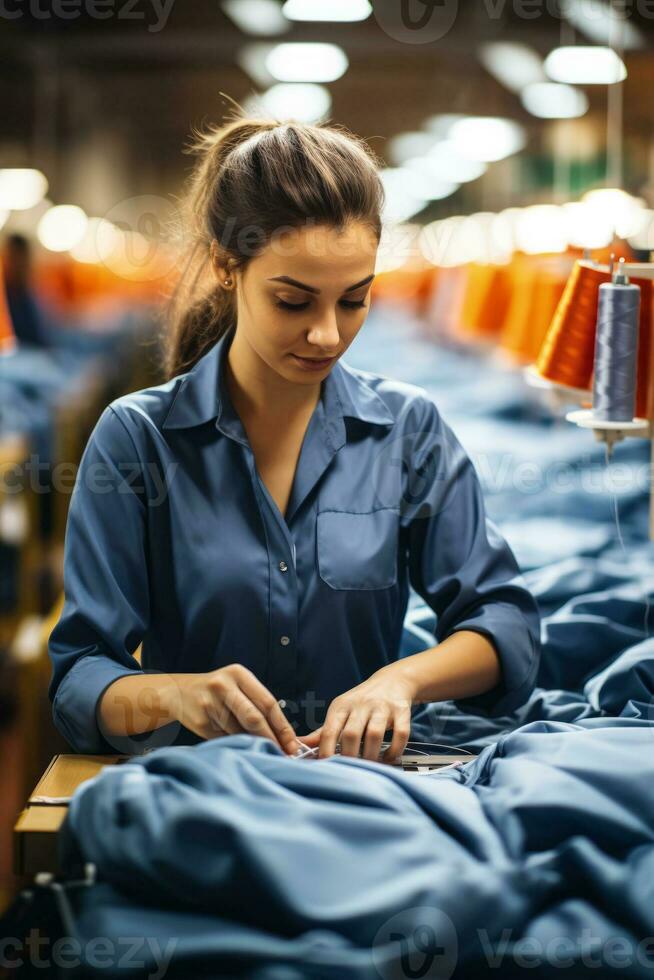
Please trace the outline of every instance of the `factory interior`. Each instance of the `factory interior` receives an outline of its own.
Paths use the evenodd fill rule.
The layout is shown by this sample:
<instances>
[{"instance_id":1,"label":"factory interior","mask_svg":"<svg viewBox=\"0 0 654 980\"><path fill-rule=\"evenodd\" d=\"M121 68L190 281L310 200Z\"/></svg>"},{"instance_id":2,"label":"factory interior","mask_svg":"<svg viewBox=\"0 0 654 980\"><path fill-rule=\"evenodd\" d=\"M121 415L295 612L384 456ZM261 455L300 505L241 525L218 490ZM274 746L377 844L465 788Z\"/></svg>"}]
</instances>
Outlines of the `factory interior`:
<instances>
[{"instance_id":1,"label":"factory interior","mask_svg":"<svg viewBox=\"0 0 654 980\"><path fill-rule=\"evenodd\" d=\"M654 976L654 203L654 1L623 0L5 0L0 15L0 649L0 977L247 978L258 980L621 976L642 980Z\"/></svg>"}]
</instances>

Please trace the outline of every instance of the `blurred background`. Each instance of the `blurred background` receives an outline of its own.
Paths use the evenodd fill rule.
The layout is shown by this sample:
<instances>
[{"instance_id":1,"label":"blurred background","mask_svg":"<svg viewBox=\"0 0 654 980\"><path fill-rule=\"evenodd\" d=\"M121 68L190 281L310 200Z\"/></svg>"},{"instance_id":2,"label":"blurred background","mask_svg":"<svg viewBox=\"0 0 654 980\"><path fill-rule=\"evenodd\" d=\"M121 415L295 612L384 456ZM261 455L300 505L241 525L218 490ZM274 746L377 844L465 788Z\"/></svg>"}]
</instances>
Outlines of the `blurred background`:
<instances>
[{"instance_id":1,"label":"blurred background","mask_svg":"<svg viewBox=\"0 0 654 980\"><path fill-rule=\"evenodd\" d=\"M598 0L376 0L5 0L0 9L0 73L4 105L0 123L0 735L2 818L0 828L0 906L13 892L11 828L16 814L53 752L66 750L49 719L47 638L61 608L63 544L67 509L80 456L99 413L113 397L163 380L160 355L164 304L179 275L175 206L193 162L184 151L193 128L221 121L234 102L257 115L341 123L366 139L382 161L386 203L371 315L346 359L353 365L418 382L428 388L470 451L510 435L488 425L491 417L534 426L570 459L593 447L592 438L564 421L562 407L589 405L594 315L585 324L586 352L553 346L550 331L568 329L578 295L565 290L576 268L605 270L610 256L648 265L654 242L654 3ZM526 570L542 561L535 513L519 527L498 488L483 474L492 515L496 516ZM652 419L649 271L644 267L637 416ZM593 553L607 543L610 502L602 496L601 510L575 525L577 552ZM648 485L624 491L635 540L647 540Z\"/></svg>"}]
</instances>

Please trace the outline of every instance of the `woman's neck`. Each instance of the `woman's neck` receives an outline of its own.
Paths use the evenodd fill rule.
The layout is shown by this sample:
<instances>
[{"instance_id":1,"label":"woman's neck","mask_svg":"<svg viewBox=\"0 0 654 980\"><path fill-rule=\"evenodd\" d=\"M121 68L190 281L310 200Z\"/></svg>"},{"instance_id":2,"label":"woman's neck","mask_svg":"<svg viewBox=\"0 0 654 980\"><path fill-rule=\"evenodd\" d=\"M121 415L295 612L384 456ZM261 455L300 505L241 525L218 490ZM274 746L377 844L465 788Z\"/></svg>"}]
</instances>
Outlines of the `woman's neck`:
<instances>
[{"instance_id":1,"label":"woman's neck","mask_svg":"<svg viewBox=\"0 0 654 980\"><path fill-rule=\"evenodd\" d=\"M242 420L256 421L264 419L267 424L288 423L289 419L307 418L311 416L320 398L321 384L311 385L294 384L272 370L246 342L241 340L237 331L231 342L225 362L225 379L232 404Z\"/></svg>"}]
</instances>

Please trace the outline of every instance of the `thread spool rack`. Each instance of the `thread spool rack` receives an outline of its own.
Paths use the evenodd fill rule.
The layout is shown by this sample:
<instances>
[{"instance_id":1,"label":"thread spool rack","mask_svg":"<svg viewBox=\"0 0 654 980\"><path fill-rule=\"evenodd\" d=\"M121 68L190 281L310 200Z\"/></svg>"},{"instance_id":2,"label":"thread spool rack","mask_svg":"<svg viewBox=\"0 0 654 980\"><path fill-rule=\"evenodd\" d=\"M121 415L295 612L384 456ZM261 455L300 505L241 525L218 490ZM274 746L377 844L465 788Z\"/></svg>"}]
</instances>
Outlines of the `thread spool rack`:
<instances>
[{"instance_id":1,"label":"thread spool rack","mask_svg":"<svg viewBox=\"0 0 654 980\"><path fill-rule=\"evenodd\" d=\"M551 381L538 374L533 364L523 370L523 378L529 386L541 390L550 408L561 409L575 403L582 407L566 412L566 420L584 429L593 430L596 440L607 443L607 452L610 456L615 443L626 438L644 438L650 440L650 456L649 479L650 494L649 509L649 539L654 541L654 362L650 366L650 389L648 393L648 418L635 417L630 421L607 421L594 418L592 411L592 394L590 390L577 389ZM654 282L654 263L646 263L624 262L624 270L630 278L648 279Z\"/></svg>"}]
</instances>

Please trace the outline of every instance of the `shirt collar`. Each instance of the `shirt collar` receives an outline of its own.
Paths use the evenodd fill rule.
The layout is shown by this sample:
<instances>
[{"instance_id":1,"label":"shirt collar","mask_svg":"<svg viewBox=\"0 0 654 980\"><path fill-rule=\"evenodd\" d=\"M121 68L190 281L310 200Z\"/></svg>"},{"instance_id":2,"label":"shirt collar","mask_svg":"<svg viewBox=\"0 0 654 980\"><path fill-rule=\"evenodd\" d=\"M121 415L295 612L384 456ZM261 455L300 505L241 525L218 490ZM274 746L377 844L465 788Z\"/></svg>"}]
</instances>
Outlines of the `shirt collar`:
<instances>
[{"instance_id":1,"label":"shirt collar","mask_svg":"<svg viewBox=\"0 0 654 980\"><path fill-rule=\"evenodd\" d=\"M202 356L190 371L183 375L171 406L162 425L164 429L176 429L196 426L215 419L221 426L237 418L230 399L225 381L224 365L234 332L233 326ZM326 418L335 423L349 416L375 425L392 425L395 420L382 398L369 386L361 375L339 359L325 379L321 399Z\"/></svg>"}]
</instances>

